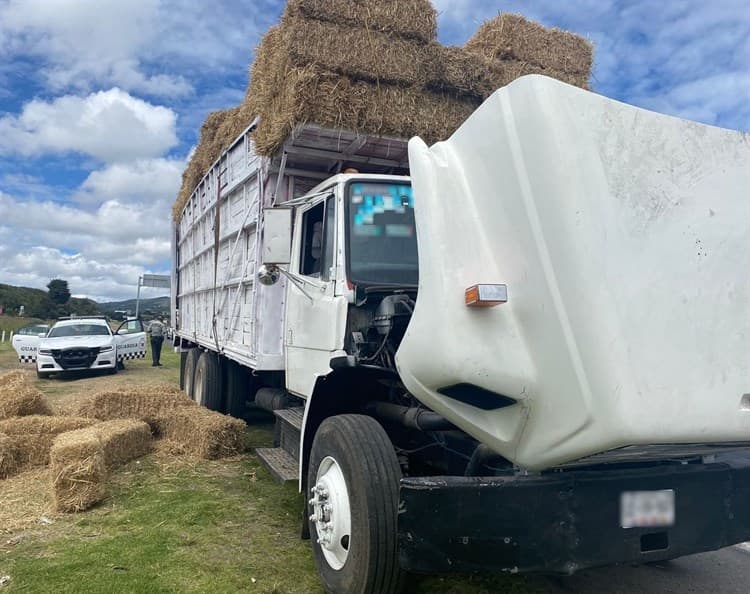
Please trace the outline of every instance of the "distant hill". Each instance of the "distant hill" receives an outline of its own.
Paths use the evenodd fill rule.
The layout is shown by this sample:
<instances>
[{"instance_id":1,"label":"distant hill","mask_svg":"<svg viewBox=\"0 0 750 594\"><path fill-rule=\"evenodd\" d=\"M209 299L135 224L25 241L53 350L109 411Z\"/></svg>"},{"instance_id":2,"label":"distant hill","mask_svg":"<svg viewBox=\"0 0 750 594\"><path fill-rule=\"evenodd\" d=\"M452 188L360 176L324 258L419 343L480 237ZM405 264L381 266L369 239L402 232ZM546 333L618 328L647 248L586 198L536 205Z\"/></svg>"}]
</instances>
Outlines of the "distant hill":
<instances>
[{"instance_id":1,"label":"distant hill","mask_svg":"<svg viewBox=\"0 0 750 594\"><path fill-rule=\"evenodd\" d=\"M39 289L0 284L0 305L7 315L14 315L19 313L20 307L24 306L24 316L29 317L36 317L42 319L53 319L61 315L73 314L78 315L93 315L101 313L98 304L92 300L88 299L71 298L68 304L62 307L66 310L61 312L58 307L50 301L47 291Z\"/></svg>"},{"instance_id":2,"label":"distant hill","mask_svg":"<svg viewBox=\"0 0 750 594\"><path fill-rule=\"evenodd\" d=\"M163 296L154 298L144 299L140 299L139 313L146 317L150 317L160 315L168 315L170 310L170 296ZM134 314L136 309L136 299L127 299L129 300L100 303L99 306L103 314L115 317L114 311L123 311L130 312L130 316Z\"/></svg>"},{"instance_id":3,"label":"distant hill","mask_svg":"<svg viewBox=\"0 0 750 594\"><path fill-rule=\"evenodd\" d=\"M66 311L59 311L58 307L50 301L46 290L14 286L0 283L0 304L6 315L18 315L20 307L24 305L24 316L28 318L36 318L48 320L57 318L61 315L107 315L116 319L115 311L126 311L133 315L136 309L136 299L99 303L89 299L71 298L68 304L62 306ZM169 316L170 300L168 296L159 297L140 300L139 313L148 319L158 315Z\"/></svg>"}]
</instances>

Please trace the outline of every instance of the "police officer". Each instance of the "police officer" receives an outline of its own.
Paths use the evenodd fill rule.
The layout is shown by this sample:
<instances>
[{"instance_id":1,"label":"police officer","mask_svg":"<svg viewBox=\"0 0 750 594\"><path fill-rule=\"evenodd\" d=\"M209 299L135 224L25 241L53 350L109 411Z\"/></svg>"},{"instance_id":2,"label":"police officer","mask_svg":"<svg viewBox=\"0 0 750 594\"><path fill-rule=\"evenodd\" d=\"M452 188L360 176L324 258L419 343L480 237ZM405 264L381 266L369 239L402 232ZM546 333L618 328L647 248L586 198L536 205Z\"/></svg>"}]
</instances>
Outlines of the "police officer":
<instances>
[{"instance_id":1,"label":"police officer","mask_svg":"<svg viewBox=\"0 0 750 594\"><path fill-rule=\"evenodd\" d=\"M161 350L166 328L161 318L155 318L150 324L147 331L150 336L152 359L152 366L161 366L160 359Z\"/></svg>"}]
</instances>

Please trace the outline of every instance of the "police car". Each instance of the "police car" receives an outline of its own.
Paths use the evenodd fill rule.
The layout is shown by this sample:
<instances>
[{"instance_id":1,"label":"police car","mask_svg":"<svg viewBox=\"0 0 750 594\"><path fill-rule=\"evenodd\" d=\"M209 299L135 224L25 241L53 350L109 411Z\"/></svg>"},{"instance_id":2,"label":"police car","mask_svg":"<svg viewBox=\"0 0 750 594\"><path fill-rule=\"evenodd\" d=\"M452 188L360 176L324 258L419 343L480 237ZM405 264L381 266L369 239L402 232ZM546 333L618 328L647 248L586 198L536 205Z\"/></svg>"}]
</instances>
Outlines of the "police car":
<instances>
[{"instance_id":1,"label":"police car","mask_svg":"<svg viewBox=\"0 0 750 594\"><path fill-rule=\"evenodd\" d=\"M102 370L113 374L117 372L117 363L129 359L146 358L146 345L145 334L141 320L134 319L123 322L113 334L106 317L93 317L67 318L58 320L44 337L29 335L16 348L20 362L36 362L38 377L44 378L54 373L87 370Z\"/></svg>"}]
</instances>

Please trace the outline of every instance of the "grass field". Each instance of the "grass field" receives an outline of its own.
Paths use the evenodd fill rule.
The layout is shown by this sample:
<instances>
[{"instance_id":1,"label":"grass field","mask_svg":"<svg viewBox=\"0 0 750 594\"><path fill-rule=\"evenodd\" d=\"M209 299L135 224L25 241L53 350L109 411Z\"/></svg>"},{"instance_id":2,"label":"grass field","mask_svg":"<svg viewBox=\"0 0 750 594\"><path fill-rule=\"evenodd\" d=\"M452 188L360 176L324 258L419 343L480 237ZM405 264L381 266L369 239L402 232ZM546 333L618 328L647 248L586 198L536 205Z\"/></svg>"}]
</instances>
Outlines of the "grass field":
<instances>
[{"instance_id":1,"label":"grass field","mask_svg":"<svg viewBox=\"0 0 750 594\"><path fill-rule=\"evenodd\" d=\"M232 592L311 594L321 592L308 541L299 538L302 497L293 485L278 485L250 451L241 457L222 461L200 461L177 457L157 447L156 452L124 467L114 475L107 501L92 510L74 515L52 514L43 498L48 490L38 483L50 480L44 471L34 471L0 482L0 505L12 505L15 500L31 519L22 529L7 530L0 526L0 576L11 576L1 592L209 592L213 593ZM125 385L161 382L177 384L179 357L167 347L162 354L163 368L152 368L149 361L128 362L126 370L114 376L40 380L37 384L58 411L67 411L78 400L112 382ZM405 592L445 594L470 594L543 591L535 583L518 576L491 575L485 576L410 576ZM249 448L270 445L273 437L272 425L268 421L248 427ZM20 366L8 344L0 345L0 371ZM39 523L42 513L54 523Z\"/></svg>"}]
</instances>

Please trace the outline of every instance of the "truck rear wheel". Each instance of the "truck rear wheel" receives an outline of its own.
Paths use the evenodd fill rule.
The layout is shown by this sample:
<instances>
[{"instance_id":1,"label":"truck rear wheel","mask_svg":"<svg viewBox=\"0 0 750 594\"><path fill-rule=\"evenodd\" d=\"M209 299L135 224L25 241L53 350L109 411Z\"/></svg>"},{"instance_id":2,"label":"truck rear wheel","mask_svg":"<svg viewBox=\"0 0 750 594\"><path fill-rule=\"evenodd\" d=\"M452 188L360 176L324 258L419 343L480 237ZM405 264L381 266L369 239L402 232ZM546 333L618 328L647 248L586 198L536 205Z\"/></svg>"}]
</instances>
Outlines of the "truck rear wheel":
<instances>
[{"instance_id":1,"label":"truck rear wheel","mask_svg":"<svg viewBox=\"0 0 750 594\"><path fill-rule=\"evenodd\" d=\"M252 379L248 371L239 364L233 361L226 360L226 413L236 418L243 418L245 414L246 404L247 398L251 387Z\"/></svg>"},{"instance_id":2,"label":"truck rear wheel","mask_svg":"<svg viewBox=\"0 0 750 594\"><path fill-rule=\"evenodd\" d=\"M397 555L397 520L400 468L392 445L383 428L372 418L359 415L340 415L324 420L314 438L308 470L308 482L310 497L308 504L310 532L314 559L326 591L338 593L394 593L401 590L403 578Z\"/></svg>"},{"instance_id":3,"label":"truck rear wheel","mask_svg":"<svg viewBox=\"0 0 750 594\"><path fill-rule=\"evenodd\" d=\"M182 377L184 388L183 388L187 396L193 400L195 388L195 373L201 352L198 348L193 348L185 353L184 366Z\"/></svg>"},{"instance_id":4,"label":"truck rear wheel","mask_svg":"<svg viewBox=\"0 0 750 594\"><path fill-rule=\"evenodd\" d=\"M209 351L204 351L198 360L195 370L193 385L193 398L198 404L215 411L222 411L222 386L220 365L216 354Z\"/></svg>"}]
</instances>

